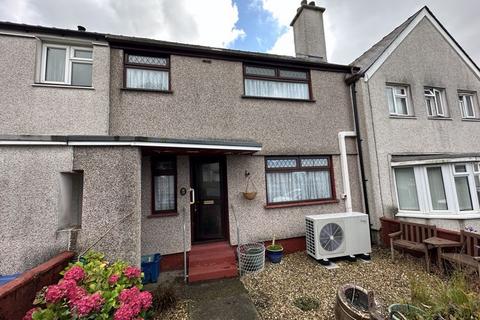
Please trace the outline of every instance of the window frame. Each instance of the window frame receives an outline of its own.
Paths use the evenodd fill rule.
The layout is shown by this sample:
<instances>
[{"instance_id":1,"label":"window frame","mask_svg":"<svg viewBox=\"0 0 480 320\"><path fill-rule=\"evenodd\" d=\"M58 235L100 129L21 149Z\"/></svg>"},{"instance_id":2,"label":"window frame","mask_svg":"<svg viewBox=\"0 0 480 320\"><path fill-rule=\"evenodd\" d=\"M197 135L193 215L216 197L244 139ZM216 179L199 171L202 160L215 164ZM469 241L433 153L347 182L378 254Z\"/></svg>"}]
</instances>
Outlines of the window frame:
<instances>
[{"instance_id":1,"label":"window frame","mask_svg":"<svg viewBox=\"0 0 480 320\"><path fill-rule=\"evenodd\" d=\"M387 104L389 113L391 116L400 117L412 117L413 115L413 111L411 108L409 99L410 101L409 85L399 84L395 84L387 83L385 87L385 89L392 89L393 99L393 107L394 111L393 114L390 110L389 101L387 96ZM407 113L406 114L398 113L399 108L397 107L397 103L396 99L397 97L401 98L405 98L406 104L406 109ZM396 93L395 89L400 89L398 88L406 90L404 95Z\"/></svg>"},{"instance_id":2,"label":"window frame","mask_svg":"<svg viewBox=\"0 0 480 320\"><path fill-rule=\"evenodd\" d=\"M66 85L75 87L79 87L92 88L93 86L93 47L63 44L44 42L42 44L41 63L40 78L40 82L46 84L62 85ZM49 48L65 49L65 72L64 77L65 81L50 81L46 80L47 54L48 47ZM72 68L73 63L77 63L88 64L92 66L92 77L90 85L72 85ZM88 51L92 53L92 58L79 58L74 56L75 50Z\"/></svg>"},{"instance_id":3,"label":"window frame","mask_svg":"<svg viewBox=\"0 0 480 320\"><path fill-rule=\"evenodd\" d=\"M304 101L313 101L312 84L311 77L311 73L310 69L284 67L276 65L267 65L247 63L243 63L243 97L248 98L268 99L279 100ZM306 83L308 88L308 99L281 97L261 96L247 95L246 91L246 87L245 83L246 79L281 82L288 83ZM247 67L252 67L270 69L275 69L275 76L266 76L252 75L247 73ZM280 77L280 70L288 71L305 72L306 74L306 79L291 78L285 77Z\"/></svg>"},{"instance_id":4,"label":"window frame","mask_svg":"<svg viewBox=\"0 0 480 320\"><path fill-rule=\"evenodd\" d=\"M476 92L469 92L459 91L458 94L458 98L460 109L461 109L462 119L478 119L477 110ZM466 98L469 98L471 102L472 106L473 116L468 116L465 111L466 111Z\"/></svg>"},{"instance_id":5,"label":"window frame","mask_svg":"<svg viewBox=\"0 0 480 320\"><path fill-rule=\"evenodd\" d=\"M427 113L428 117L433 118L449 118L448 105L446 99L446 90L442 88L430 87L424 87L424 94L425 106L427 109ZM435 114L431 114L429 113L429 109L427 103L427 99L429 98L433 98L435 106ZM440 106L442 110L442 113L439 113L439 102L437 98L436 93L438 93L440 97ZM426 91L431 91L431 93L427 94Z\"/></svg>"},{"instance_id":6,"label":"window frame","mask_svg":"<svg viewBox=\"0 0 480 320\"><path fill-rule=\"evenodd\" d=\"M439 162L437 163L393 166L393 184L396 204L400 214L419 214L428 217L429 215L448 216L456 216L460 217L464 214L480 213L480 200L476 192L475 176L480 174L480 167L478 167L479 171L474 171L474 162L461 162L445 163ZM395 170L399 168L413 168L416 184L417 194L419 205L419 211L409 210L404 210L400 209L396 176ZM441 167L443 181L443 185L447 202L447 210L434 210L432 202L427 169L433 167ZM472 210L460 210L460 204L458 198L455 180L458 177L467 177L468 184L470 195L470 200L472 204ZM465 165L466 172L456 172L455 166Z\"/></svg>"},{"instance_id":7,"label":"window frame","mask_svg":"<svg viewBox=\"0 0 480 320\"><path fill-rule=\"evenodd\" d=\"M324 204L338 202L336 198L336 194L334 173L331 155L310 155L306 156L264 156L265 174L265 186L266 208L273 208L297 206ZM293 201L271 202L268 197L268 181L267 177L268 173L289 172L304 172L306 171L325 171L329 172L329 178L331 194L330 198L304 200L298 201ZM297 162L295 167L285 168L268 168L267 160L277 160L275 159L282 160L295 159ZM321 158L327 159L327 166L301 167L301 159L316 159Z\"/></svg>"},{"instance_id":8,"label":"window frame","mask_svg":"<svg viewBox=\"0 0 480 320\"><path fill-rule=\"evenodd\" d=\"M122 89L126 90L139 91L158 92L171 93L171 56L167 54L149 52L133 51L124 51L123 66L123 87ZM166 71L168 74L168 87L166 90L160 89L133 88L127 86L127 68L134 69L146 70L161 71ZM128 55L142 56L166 59L167 62L165 66L157 65L134 63L128 61Z\"/></svg>"},{"instance_id":9,"label":"window frame","mask_svg":"<svg viewBox=\"0 0 480 320\"><path fill-rule=\"evenodd\" d=\"M151 203L151 216L169 216L178 214L178 202L177 185L178 175L177 164L177 160L176 156L164 156L152 156L150 168L151 168ZM155 190L155 177L164 175L174 175L174 208L167 210L155 210L155 198L156 197ZM173 169L167 169L163 170L155 169L155 163L158 161L172 161L173 165Z\"/></svg>"}]
</instances>

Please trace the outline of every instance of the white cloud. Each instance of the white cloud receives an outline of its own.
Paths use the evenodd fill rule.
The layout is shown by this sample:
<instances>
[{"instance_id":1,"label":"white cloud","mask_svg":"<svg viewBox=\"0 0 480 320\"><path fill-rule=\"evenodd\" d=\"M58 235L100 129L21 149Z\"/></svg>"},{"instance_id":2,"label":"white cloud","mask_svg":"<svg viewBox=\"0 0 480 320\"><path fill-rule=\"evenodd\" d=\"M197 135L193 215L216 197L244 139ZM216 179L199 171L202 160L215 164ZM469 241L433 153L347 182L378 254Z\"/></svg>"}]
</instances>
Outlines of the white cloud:
<instances>
[{"instance_id":1,"label":"white cloud","mask_svg":"<svg viewBox=\"0 0 480 320\"><path fill-rule=\"evenodd\" d=\"M287 55L291 56L295 55L294 40L293 34L293 30L288 30L278 37L273 47L268 50L269 53L283 55Z\"/></svg>"},{"instance_id":2,"label":"white cloud","mask_svg":"<svg viewBox=\"0 0 480 320\"><path fill-rule=\"evenodd\" d=\"M0 20L40 25L68 28L76 28L76 25L83 25L90 31L95 31L137 36L220 47L228 47L238 38L245 37L245 31L234 27L239 18L237 6L230 0L209 0L208 2L196 0L139 0L135 1L127 0L86 0L82 1L64 0L0 0Z\"/></svg>"}]
</instances>

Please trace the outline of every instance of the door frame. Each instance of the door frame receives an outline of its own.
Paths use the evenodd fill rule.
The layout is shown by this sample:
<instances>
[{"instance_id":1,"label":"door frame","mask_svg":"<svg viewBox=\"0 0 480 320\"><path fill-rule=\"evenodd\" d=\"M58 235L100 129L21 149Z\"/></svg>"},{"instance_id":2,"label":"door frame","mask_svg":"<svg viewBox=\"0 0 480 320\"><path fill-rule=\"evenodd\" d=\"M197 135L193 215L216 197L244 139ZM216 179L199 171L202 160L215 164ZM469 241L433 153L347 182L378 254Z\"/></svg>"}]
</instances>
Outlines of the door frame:
<instances>
[{"instance_id":1,"label":"door frame","mask_svg":"<svg viewBox=\"0 0 480 320\"><path fill-rule=\"evenodd\" d=\"M190 218L191 240L191 244L200 244L204 243L213 242L230 241L229 222L228 197L227 167L226 162L226 155L196 155L194 156L189 156L190 178L190 187L197 191L194 185L194 177L195 163L196 161L200 162L203 160L218 160L220 169L221 197L223 204L221 212L222 226L223 226L222 235L223 237L218 239L200 240L196 240L195 235L195 224L193 204L190 205Z\"/></svg>"}]
</instances>

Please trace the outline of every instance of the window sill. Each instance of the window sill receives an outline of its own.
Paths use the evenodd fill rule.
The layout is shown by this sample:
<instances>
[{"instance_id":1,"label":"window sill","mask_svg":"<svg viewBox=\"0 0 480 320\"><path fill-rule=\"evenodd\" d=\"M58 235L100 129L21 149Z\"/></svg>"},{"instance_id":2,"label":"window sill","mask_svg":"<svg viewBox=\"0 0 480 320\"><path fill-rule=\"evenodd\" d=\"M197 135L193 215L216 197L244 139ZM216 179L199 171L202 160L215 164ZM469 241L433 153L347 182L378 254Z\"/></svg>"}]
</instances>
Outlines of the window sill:
<instances>
[{"instance_id":1,"label":"window sill","mask_svg":"<svg viewBox=\"0 0 480 320\"><path fill-rule=\"evenodd\" d=\"M473 213L461 213L457 214L449 213L442 214L430 213L418 213L404 212L400 212L396 214L396 217L414 218L425 219L434 219L457 220L480 219L480 213L477 212Z\"/></svg>"},{"instance_id":2,"label":"window sill","mask_svg":"<svg viewBox=\"0 0 480 320\"><path fill-rule=\"evenodd\" d=\"M480 122L480 118L462 118L462 121L469 122Z\"/></svg>"},{"instance_id":3,"label":"window sill","mask_svg":"<svg viewBox=\"0 0 480 320\"><path fill-rule=\"evenodd\" d=\"M144 92L151 93L169 94L173 94L173 91L169 90L159 90L149 89L133 88L129 88L123 87L119 89L123 91Z\"/></svg>"},{"instance_id":4,"label":"window sill","mask_svg":"<svg viewBox=\"0 0 480 320\"><path fill-rule=\"evenodd\" d=\"M394 119L412 119L416 120L418 118L415 116L410 116L394 115L389 115L389 118Z\"/></svg>"},{"instance_id":5,"label":"window sill","mask_svg":"<svg viewBox=\"0 0 480 320\"><path fill-rule=\"evenodd\" d=\"M94 87L81 86L67 85L58 84L40 83L33 83L32 86L35 87L48 87L57 88L76 89L91 90L95 90Z\"/></svg>"},{"instance_id":6,"label":"window sill","mask_svg":"<svg viewBox=\"0 0 480 320\"><path fill-rule=\"evenodd\" d=\"M244 99L249 99L268 100L287 101L294 102L298 102L315 103L316 101L317 100L309 99L299 99L291 98L271 97L266 97L252 96L242 95L241 98Z\"/></svg>"},{"instance_id":7,"label":"window sill","mask_svg":"<svg viewBox=\"0 0 480 320\"><path fill-rule=\"evenodd\" d=\"M151 214L146 217L148 219L152 219L166 217L178 216L179 215L177 211L173 211L175 212L167 212L163 213Z\"/></svg>"},{"instance_id":8,"label":"window sill","mask_svg":"<svg viewBox=\"0 0 480 320\"><path fill-rule=\"evenodd\" d=\"M430 116L426 119L433 120L443 120L452 121L454 120L450 117L434 117Z\"/></svg>"},{"instance_id":9,"label":"window sill","mask_svg":"<svg viewBox=\"0 0 480 320\"><path fill-rule=\"evenodd\" d=\"M316 201L300 202L290 203L272 204L268 204L263 207L266 209L271 209L284 208L297 207L306 206L319 205L328 204L339 203L339 199L332 199L330 200L322 200Z\"/></svg>"}]
</instances>

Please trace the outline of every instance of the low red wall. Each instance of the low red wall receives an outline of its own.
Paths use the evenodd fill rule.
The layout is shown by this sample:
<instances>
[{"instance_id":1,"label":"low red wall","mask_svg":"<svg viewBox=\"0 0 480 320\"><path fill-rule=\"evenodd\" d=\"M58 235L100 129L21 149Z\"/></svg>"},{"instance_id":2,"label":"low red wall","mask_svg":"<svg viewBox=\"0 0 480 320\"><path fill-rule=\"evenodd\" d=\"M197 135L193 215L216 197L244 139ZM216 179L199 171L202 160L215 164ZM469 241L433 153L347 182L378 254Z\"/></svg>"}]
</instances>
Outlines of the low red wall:
<instances>
[{"instance_id":1,"label":"low red wall","mask_svg":"<svg viewBox=\"0 0 480 320\"><path fill-rule=\"evenodd\" d=\"M381 223L381 241L382 245L388 247L390 246L388 234L395 232L400 230L400 221L398 220L388 218L380 217ZM460 241L460 233L454 231L438 228L437 229L437 236L441 238L448 239L454 241Z\"/></svg>"},{"instance_id":2,"label":"low red wall","mask_svg":"<svg viewBox=\"0 0 480 320\"><path fill-rule=\"evenodd\" d=\"M44 263L32 269L25 272L15 279L0 287L0 319L5 320L14 320L21 319L28 310L32 308L32 304L36 294L40 290L45 286L58 282L61 277L59 274L68 264L74 256L74 252L63 252Z\"/></svg>"}]
</instances>

